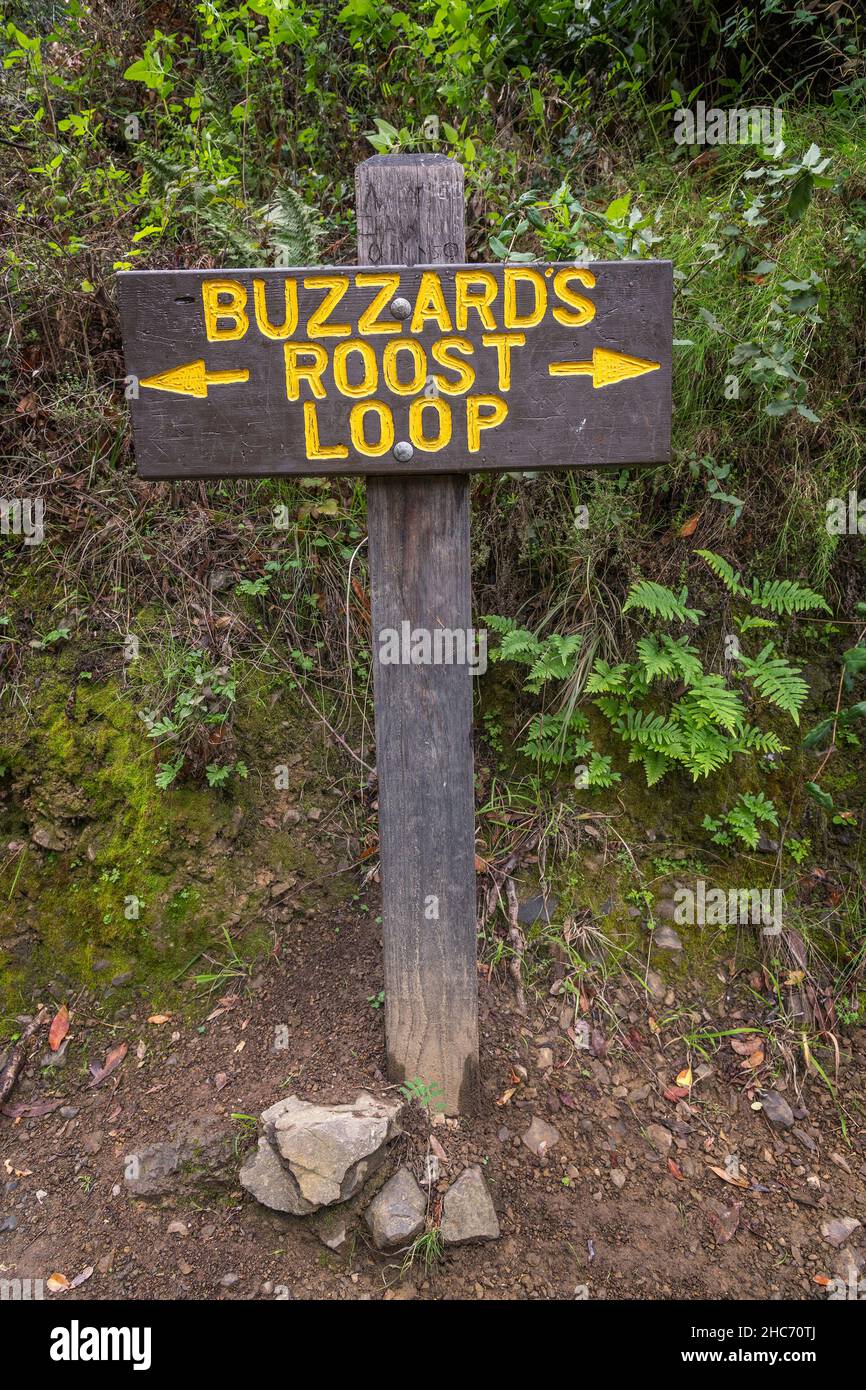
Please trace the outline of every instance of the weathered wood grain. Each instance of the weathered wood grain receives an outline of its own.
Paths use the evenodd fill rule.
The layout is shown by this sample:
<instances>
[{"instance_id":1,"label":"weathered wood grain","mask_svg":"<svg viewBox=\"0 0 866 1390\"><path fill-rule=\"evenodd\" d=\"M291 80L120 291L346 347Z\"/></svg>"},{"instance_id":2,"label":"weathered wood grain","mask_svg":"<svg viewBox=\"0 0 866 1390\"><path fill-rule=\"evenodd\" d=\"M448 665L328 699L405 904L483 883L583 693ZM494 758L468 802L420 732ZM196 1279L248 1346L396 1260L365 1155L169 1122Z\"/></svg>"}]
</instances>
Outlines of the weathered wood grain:
<instances>
[{"instance_id":1,"label":"weathered wood grain","mask_svg":"<svg viewBox=\"0 0 866 1390\"><path fill-rule=\"evenodd\" d=\"M399 631L403 620L426 630L469 628L471 611L468 478L456 476L422 478L370 477L367 488L374 653L374 682L384 940L386 1034L389 1075L398 1082L418 1077L427 1085L438 1085L448 1114L472 1110L477 1100L478 1056L471 677L467 665L429 666L381 665L376 640L384 628ZM373 157L356 170L360 260L397 262L423 257L464 258L463 168L442 156Z\"/></svg>"},{"instance_id":2,"label":"weathered wood grain","mask_svg":"<svg viewBox=\"0 0 866 1390\"><path fill-rule=\"evenodd\" d=\"M179 478L294 474L411 473L621 466L666 462L670 453L672 322L671 263L656 261L600 262L589 266L595 285L564 284L563 293L580 293L595 312L590 321L577 325L561 322L556 313L580 317L556 289L557 276L580 269L570 265L517 267L462 265L459 272L488 275L497 292L488 310L496 335L509 331L504 279L534 271L545 285L544 315L538 324L521 330L526 342L509 348L511 380L506 390L500 378L500 355L477 309L467 308L464 327L459 327L454 267L440 269L445 318L398 321L384 304L372 334L358 326L379 291L362 277L400 273L393 294L415 307L425 268L413 265L418 256L428 263L450 256L460 240L430 235L433 198L386 208L371 188L359 217L360 244L367 247L364 266L274 270L128 272L118 277L126 369L139 383L172 369L200 362L199 377L216 373L248 374L246 380L207 384L207 395L182 394L142 385L131 405L138 468L141 476ZM379 457L367 457L354 446L349 424L352 408L375 399L388 410L396 442L410 440L412 404L430 393L439 397L450 421L451 440L433 452L416 446L411 461L398 462L390 447ZM230 281L242 289L247 327L237 340L208 340L203 296L216 281ZM550 364L569 360L591 366L597 349L660 364L657 369L600 387L590 375L550 375ZM362 398L341 393L335 378L335 351L350 341L363 344L375 354L375 386ZM288 397L285 347L314 341L327 355L318 399L307 379L299 382L295 401ZM499 425L481 430L476 451L469 448L467 418L471 401L480 396L504 400L508 415ZM255 281L260 282L268 322L279 329L285 318L286 286L297 293L297 323L285 340L264 336L256 312ZM387 232L370 234L381 215L395 226L402 213L411 229L407 253L413 268L396 267ZM309 322L328 292L307 282L342 276L347 288L321 326ZM475 376L470 387L460 390L459 371L436 360L443 339L468 342L471 353L450 350L451 359L467 363ZM314 405L320 446L345 450L339 457L310 458L304 427L304 404ZM354 389L370 385L357 350L346 358L346 380ZM521 279L515 291L517 317L531 319L535 290ZM395 375L411 392L394 391L386 378L383 356L399 342ZM435 441L439 425L432 406L423 416L422 432ZM364 429L371 445L379 443L379 419L369 416ZM426 370L417 375L409 354L413 343L421 347ZM236 323L229 314L210 326L218 332L231 331Z\"/></svg>"}]
</instances>

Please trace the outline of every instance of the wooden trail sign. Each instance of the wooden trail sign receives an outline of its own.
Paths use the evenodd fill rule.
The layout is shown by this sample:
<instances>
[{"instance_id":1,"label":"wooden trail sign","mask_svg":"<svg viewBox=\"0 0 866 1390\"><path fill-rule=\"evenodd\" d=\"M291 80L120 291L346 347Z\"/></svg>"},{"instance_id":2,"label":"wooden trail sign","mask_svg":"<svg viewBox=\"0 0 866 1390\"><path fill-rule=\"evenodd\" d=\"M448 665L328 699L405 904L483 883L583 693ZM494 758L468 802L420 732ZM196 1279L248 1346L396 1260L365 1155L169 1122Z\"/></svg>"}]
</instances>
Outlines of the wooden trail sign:
<instances>
[{"instance_id":1,"label":"wooden trail sign","mask_svg":"<svg viewBox=\"0 0 866 1390\"><path fill-rule=\"evenodd\" d=\"M352 267L273 270L129 272L120 277L120 298L139 472L147 478L335 473L421 473L658 463L669 455L672 267L665 262L608 262L595 265Z\"/></svg>"},{"instance_id":2,"label":"wooden trail sign","mask_svg":"<svg viewBox=\"0 0 866 1390\"><path fill-rule=\"evenodd\" d=\"M473 471L622 466L669 460L672 324L670 263L650 261L490 266L465 264L463 170L442 155L374 156L356 169L359 267L131 272L119 276L120 305L138 471L148 478L242 477L260 475L367 474L388 1067L390 1077L438 1086L448 1113L473 1109L477 1093L478 1056L471 669L466 659L414 663L382 659L381 636L411 630L434 638L471 632L468 474Z\"/></svg>"}]
</instances>

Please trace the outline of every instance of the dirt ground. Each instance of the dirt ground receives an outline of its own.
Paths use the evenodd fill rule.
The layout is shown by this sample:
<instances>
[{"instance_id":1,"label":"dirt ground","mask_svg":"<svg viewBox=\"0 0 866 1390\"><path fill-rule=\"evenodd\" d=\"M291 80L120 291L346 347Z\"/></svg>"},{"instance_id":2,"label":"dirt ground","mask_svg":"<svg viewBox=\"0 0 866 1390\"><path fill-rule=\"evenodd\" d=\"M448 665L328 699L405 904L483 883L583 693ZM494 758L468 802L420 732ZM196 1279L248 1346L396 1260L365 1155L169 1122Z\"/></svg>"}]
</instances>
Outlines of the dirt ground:
<instances>
[{"instance_id":1,"label":"dirt ground","mask_svg":"<svg viewBox=\"0 0 866 1390\"><path fill-rule=\"evenodd\" d=\"M45 1036L10 1098L17 1107L58 1100L50 1114L0 1119L0 1279L89 1276L59 1299L304 1299L827 1299L827 1280L865 1262L866 1230L863 1101L866 1094L866 1029L848 1033L839 1063L848 1138L827 1085L809 1078L800 1096L790 1083L784 1093L796 1116L792 1128L773 1126L756 1104L751 1075L726 1038L699 1080L700 1054L691 1054L695 1081L689 1097L664 1098L689 1058L684 1042L667 1039L653 1015L669 1013L624 980L607 995L620 1022L595 1018L590 1049L574 1046L561 996L537 994L529 1017L520 1016L507 972L479 968L482 1096L477 1116L432 1123L447 1158L433 1203L466 1164L481 1163L499 1215L502 1238L488 1246L447 1249L442 1263L430 1271L375 1252L362 1225L338 1253L326 1248L309 1223L261 1208L232 1179L223 1190L182 1190L157 1202L131 1197L124 1180L126 1157L143 1145L167 1140L182 1116L215 1115L217 1126L236 1135L237 1168L253 1137L249 1117L293 1090L307 1099L348 1100L362 1087L385 1095L383 1013L370 1005L382 988L380 931L372 909L366 914L349 907L284 924L277 950L257 977L230 982L187 1015L152 1024L132 992L112 1027L87 1017L88 1001L75 1003L64 1067L40 1068ZM721 1029L760 1023L765 1011L749 980L721 963L714 992L680 985L668 1001ZM421 1178L431 1122L415 1104L388 1158L387 1173L405 1161ZM534 1115L555 1126L561 1138L540 1159L521 1140ZM87 1067L124 1041L129 1051L109 1077L94 1086ZM864 1223L837 1249L822 1236L821 1223L850 1216ZM273 1049L282 1024L284 1050Z\"/></svg>"}]
</instances>

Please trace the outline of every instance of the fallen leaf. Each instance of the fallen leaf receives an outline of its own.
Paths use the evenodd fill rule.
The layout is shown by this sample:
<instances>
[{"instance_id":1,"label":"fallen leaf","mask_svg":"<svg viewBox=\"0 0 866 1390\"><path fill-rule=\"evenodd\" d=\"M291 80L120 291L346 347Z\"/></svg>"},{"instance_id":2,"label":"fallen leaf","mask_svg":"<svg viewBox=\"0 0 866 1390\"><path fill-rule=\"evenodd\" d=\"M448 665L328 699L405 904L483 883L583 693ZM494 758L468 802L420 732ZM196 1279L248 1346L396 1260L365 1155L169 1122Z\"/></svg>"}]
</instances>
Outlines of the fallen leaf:
<instances>
[{"instance_id":1,"label":"fallen leaf","mask_svg":"<svg viewBox=\"0 0 866 1390\"><path fill-rule=\"evenodd\" d=\"M734 1201L729 1208L711 1200L706 1209L708 1218L712 1226L717 1244L727 1243L737 1231L739 1224L742 1202Z\"/></svg>"},{"instance_id":2,"label":"fallen leaf","mask_svg":"<svg viewBox=\"0 0 866 1390\"><path fill-rule=\"evenodd\" d=\"M79 1287L83 1283L91 1277L94 1271L93 1266L88 1266L72 1280L69 1286L72 1289Z\"/></svg>"},{"instance_id":3,"label":"fallen leaf","mask_svg":"<svg viewBox=\"0 0 866 1390\"><path fill-rule=\"evenodd\" d=\"M442 1163L447 1162L447 1154L443 1147L436 1137L431 1135L429 1141L431 1151Z\"/></svg>"},{"instance_id":4,"label":"fallen leaf","mask_svg":"<svg viewBox=\"0 0 866 1390\"><path fill-rule=\"evenodd\" d=\"M684 1181L684 1174L674 1159L669 1157L667 1161L668 1170L678 1181Z\"/></svg>"},{"instance_id":5,"label":"fallen leaf","mask_svg":"<svg viewBox=\"0 0 866 1390\"><path fill-rule=\"evenodd\" d=\"M105 1063L101 1066L95 1062L91 1062L90 1069L92 1079L90 1083L91 1088L101 1084L120 1064L126 1055L128 1048L127 1042L123 1042L108 1052Z\"/></svg>"},{"instance_id":6,"label":"fallen leaf","mask_svg":"<svg viewBox=\"0 0 866 1390\"><path fill-rule=\"evenodd\" d=\"M508 1104L518 1088L514 1086L506 1090L501 1097L498 1098L495 1103L500 1106L504 1106Z\"/></svg>"},{"instance_id":7,"label":"fallen leaf","mask_svg":"<svg viewBox=\"0 0 866 1390\"><path fill-rule=\"evenodd\" d=\"M728 1172L724 1169L716 1166L710 1165L710 1170L727 1183L743 1188L750 1188L750 1183L747 1178Z\"/></svg>"},{"instance_id":8,"label":"fallen leaf","mask_svg":"<svg viewBox=\"0 0 866 1390\"><path fill-rule=\"evenodd\" d=\"M56 1014L51 1024L49 1032L49 1046L52 1051L56 1052L69 1031L70 1018L67 1006L63 1004Z\"/></svg>"},{"instance_id":9,"label":"fallen leaf","mask_svg":"<svg viewBox=\"0 0 866 1390\"><path fill-rule=\"evenodd\" d=\"M764 1050L755 1050L752 1054L746 1057L740 1064L740 1068L745 1070L757 1068L764 1064L765 1058Z\"/></svg>"},{"instance_id":10,"label":"fallen leaf","mask_svg":"<svg viewBox=\"0 0 866 1390\"><path fill-rule=\"evenodd\" d=\"M65 1291L71 1287L70 1282L62 1273L55 1272L46 1280L49 1291L54 1292Z\"/></svg>"},{"instance_id":11,"label":"fallen leaf","mask_svg":"<svg viewBox=\"0 0 866 1390\"><path fill-rule=\"evenodd\" d=\"M677 1086L668 1086L663 1093L664 1098L669 1101L675 1103L680 1100L688 1097L689 1093L687 1089Z\"/></svg>"},{"instance_id":12,"label":"fallen leaf","mask_svg":"<svg viewBox=\"0 0 866 1390\"><path fill-rule=\"evenodd\" d=\"M693 535L701 518L701 513L698 513L685 522L678 533L681 538L687 538Z\"/></svg>"},{"instance_id":13,"label":"fallen leaf","mask_svg":"<svg viewBox=\"0 0 866 1390\"><path fill-rule=\"evenodd\" d=\"M749 1056L763 1046L763 1037L759 1034L753 1034L740 1038L735 1037L730 1039L730 1043L732 1050L741 1056Z\"/></svg>"},{"instance_id":14,"label":"fallen leaf","mask_svg":"<svg viewBox=\"0 0 866 1390\"><path fill-rule=\"evenodd\" d=\"M215 1089L218 1091L222 1090L228 1083L228 1075L223 1072L215 1074Z\"/></svg>"},{"instance_id":15,"label":"fallen leaf","mask_svg":"<svg viewBox=\"0 0 866 1390\"><path fill-rule=\"evenodd\" d=\"M4 1106L0 1112L9 1119L36 1118L49 1114L65 1103L62 1098L32 1103L21 1102Z\"/></svg>"},{"instance_id":16,"label":"fallen leaf","mask_svg":"<svg viewBox=\"0 0 866 1390\"><path fill-rule=\"evenodd\" d=\"M156 1014L149 1017L146 1021L150 1024L160 1026L171 1020L171 1014Z\"/></svg>"},{"instance_id":17,"label":"fallen leaf","mask_svg":"<svg viewBox=\"0 0 866 1390\"><path fill-rule=\"evenodd\" d=\"M828 1287L832 1281L830 1277L824 1274L821 1274L813 1276L813 1282L822 1287Z\"/></svg>"},{"instance_id":18,"label":"fallen leaf","mask_svg":"<svg viewBox=\"0 0 866 1390\"><path fill-rule=\"evenodd\" d=\"M242 1039L236 1046L234 1050L235 1053L239 1053L245 1048L246 1044L246 1040Z\"/></svg>"},{"instance_id":19,"label":"fallen leaf","mask_svg":"<svg viewBox=\"0 0 866 1390\"><path fill-rule=\"evenodd\" d=\"M693 1081L693 1075L691 1067L686 1067L678 1074L675 1085L679 1088L691 1088Z\"/></svg>"},{"instance_id":20,"label":"fallen leaf","mask_svg":"<svg viewBox=\"0 0 866 1390\"><path fill-rule=\"evenodd\" d=\"M476 853L474 858L475 866L475 873L483 873L487 871L489 867L489 862Z\"/></svg>"}]
</instances>

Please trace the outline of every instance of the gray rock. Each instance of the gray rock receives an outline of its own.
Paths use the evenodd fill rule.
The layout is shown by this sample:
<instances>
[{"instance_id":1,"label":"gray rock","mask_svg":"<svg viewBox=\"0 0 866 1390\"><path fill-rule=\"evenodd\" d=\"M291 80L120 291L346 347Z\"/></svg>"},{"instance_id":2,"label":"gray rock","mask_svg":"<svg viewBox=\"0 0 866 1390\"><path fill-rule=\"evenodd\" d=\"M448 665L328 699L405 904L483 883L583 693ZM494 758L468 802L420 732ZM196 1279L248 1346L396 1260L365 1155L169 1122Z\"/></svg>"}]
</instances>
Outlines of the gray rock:
<instances>
[{"instance_id":1,"label":"gray rock","mask_svg":"<svg viewBox=\"0 0 866 1390\"><path fill-rule=\"evenodd\" d=\"M424 1230L427 1205L426 1198L414 1177L405 1167L401 1167L383 1187L365 1213L365 1222L371 1233L374 1243L379 1250L390 1251L406 1245Z\"/></svg>"},{"instance_id":2,"label":"gray rock","mask_svg":"<svg viewBox=\"0 0 866 1390\"><path fill-rule=\"evenodd\" d=\"M260 1136L257 1152L246 1160L239 1173L240 1183L257 1201L274 1210L300 1215L315 1209L301 1197L297 1182L267 1138Z\"/></svg>"},{"instance_id":3,"label":"gray rock","mask_svg":"<svg viewBox=\"0 0 866 1390\"><path fill-rule=\"evenodd\" d=\"M662 920L673 921L675 917L676 909L676 903L671 899L664 898L659 900L654 904L653 911L653 916Z\"/></svg>"},{"instance_id":4,"label":"gray rock","mask_svg":"<svg viewBox=\"0 0 866 1390\"><path fill-rule=\"evenodd\" d=\"M494 1206L481 1169L476 1165L465 1170L446 1193L443 1202L441 1232L443 1243L453 1245L476 1241L487 1241L499 1238L500 1229Z\"/></svg>"},{"instance_id":5,"label":"gray rock","mask_svg":"<svg viewBox=\"0 0 866 1390\"><path fill-rule=\"evenodd\" d=\"M293 1096L271 1107L262 1114L266 1135L297 1184L299 1196L297 1214L301 1215L352 1197L384 1160L388 1143L401 1131L397 1121L401 1103L384 1103L362 1091L353 1103L333 1106L311 1104Z\"/></svg>"},{"instance_id":6,"label":"gray rock","mask_svg":"<svg viewBox=\"0 0 866 1390\"><path fill-rule=\"evenodd\" d=\"M126 1157L124 1165L125 1188L135 1198L154 1199L175 1195L220 1191L233 1186L236 1180L235 1132L229 1121L210 1112L205 1112L172 1126L168 1140L145 1146Z\"/></svg>"},{"instance_id":7,"label":"gray rock","mask_svg":"<svg viewBox=\"0 0 866 1390\"><path fill-rule=\"evenodd\" d=\"M339 1206L324 1209L311 1218L311 1223L319 1238L327 1248L336 1251L344 1245L348 1237L351 1223L349 1212L346 1207Z\"/></svg>"},{"instance_id":8,"label":"gray rock","mask_svg":"<svg viewBox=\"0 0 866 1390\"><path fill-rule=\"evenodd\" d=\"M529 1127L522 1136L522 1141L530 1151L541 1158L560 1141L561 1137L557 1129L552 1125L537 1116L533 1116Z\"/></svg>"},{"instance_id":9,"label":"gray rock","mask_svg":"<svg viewBox=\"0 0 866 1390\"><path fill-rule=\"evenodd\" d=\"M770 1123L779 1127L790 1128L794 1125L795 1118L791 1107L782 1095L774 1090L760 1092L759 1096L764 1114Z\"/></svg>"},{"instance_id":10,"label":"gray rock","mask_svg":"<svg viewBox=\"0 0 866 1390\"><path fill-rule=\"evenodd\" d=\"M862 1225L858 1219L851 1217L835 1218L823 1223L821 1227L821 1233L824 1239L831 1245L837 1248L845 1243L853 1233Z\"/></svg>"},{"instance_id":11,"label":"gray rock","mask_svg":"<svg viewBox=\"0 0 866 1390\"><path fill-rule=\"evenodd\" d=\"M14 1213L10 1213L0 1218L0 1233L11 1232L17 1229L19 1223L17 1217Z\"/></svg>"},{"instance_id":12,"label":"gray rock","mask_svg":"<svg viewBox=\"0 0 866 1390\"><path fill-rule=\"evenodd\" d=\"M652 998L657 1002L662 1002L666 994L666 986L661 976L656 971L649 969L646 973L646 982L647 988Z\"/></svg>"},{"instance_id":13,"label":"gray rock","mask_svg":"<svg viewBox=\"0 0 866 1390\"><path fill-rule=\"evenodd\" d=\"M653 1123L648 1125L646 1131L647 1137L654 1148L663 1157L667 1154L671 1146L673 1137L671 1131L659 1124Z\"/></svg>"},{"instance_id":14,"label":"gray rock","mask_svg":"<svg viewBox=\"0 0 866 1390\"><path fill-rule=\"evenodd\" d=\"M663 925L656 928L653 934L653 944L656 948L675 952L683 950L683 943L677 932L671 926Z\"/></svg>"},{"instance_id":15,"label":"gray rock","mask_svg":"<svg viewBox=\"0 0 866 1390\"><path fill-rule=\"evenodd\" d=\"M518 922L525 925L533 925L538 919L549 923L556 911L559 901L557 897L549 894L546 898L540 895L536 895L526 900L518 906Z\"/></svg>"}]
</instances>

